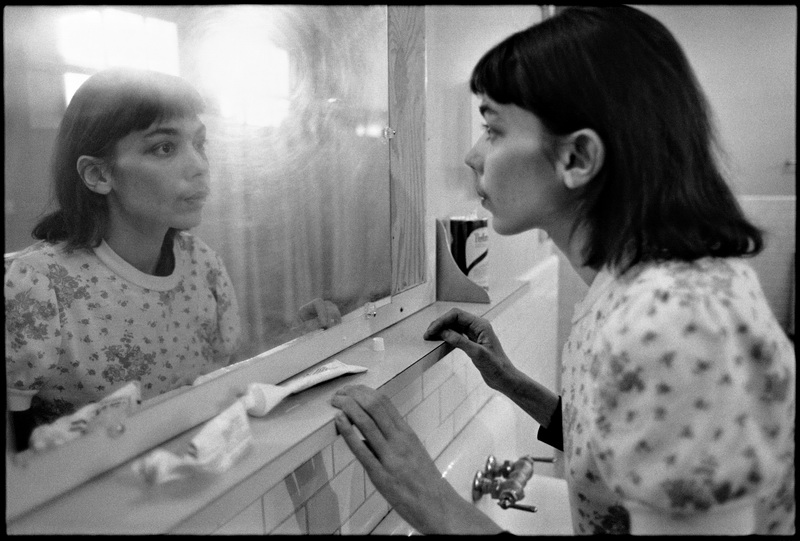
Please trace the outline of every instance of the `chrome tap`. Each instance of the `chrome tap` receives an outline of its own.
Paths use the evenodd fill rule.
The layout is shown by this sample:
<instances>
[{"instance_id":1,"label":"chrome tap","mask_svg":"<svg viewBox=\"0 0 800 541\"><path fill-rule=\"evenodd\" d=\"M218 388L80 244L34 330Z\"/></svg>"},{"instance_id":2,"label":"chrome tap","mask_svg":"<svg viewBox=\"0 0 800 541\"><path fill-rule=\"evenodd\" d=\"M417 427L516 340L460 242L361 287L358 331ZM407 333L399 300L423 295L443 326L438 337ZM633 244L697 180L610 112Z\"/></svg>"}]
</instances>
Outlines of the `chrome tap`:
<instances>
[{"instance_id":1,"label":"chrome tap","mask_svg":"<svg viewBox=\"0 0 800 541\"><path fill-rule=\"evenodd\" d=\"M553 462L553 458L537 458L530 456L523 456L515 462L505 461L502 465L498 465L494 456L490 455L487 460L483 470L477 472L473 481L472 498L475 503L485 494L489 494L491 498L498 500L498 505L504 509L513 508L536 513L536 507L516 503L524 498L524 487L533 475L533 462Z\"/></svg>"}]
</instances>

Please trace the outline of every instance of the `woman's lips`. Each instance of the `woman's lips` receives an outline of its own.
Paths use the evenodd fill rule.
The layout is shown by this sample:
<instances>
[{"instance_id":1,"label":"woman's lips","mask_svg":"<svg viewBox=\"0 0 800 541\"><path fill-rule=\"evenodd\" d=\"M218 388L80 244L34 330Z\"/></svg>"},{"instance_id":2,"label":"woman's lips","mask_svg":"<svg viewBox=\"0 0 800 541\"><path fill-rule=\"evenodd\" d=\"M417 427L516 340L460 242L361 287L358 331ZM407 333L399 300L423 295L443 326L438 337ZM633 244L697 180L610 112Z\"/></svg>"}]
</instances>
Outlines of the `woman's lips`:
<instances>
[{"instance_id":1,"label":"woman's lips","mask_svg":"<svg viewBox=\"0 0 800 541\"><path fill-rule=\"evenodd\" d=\"M193 207L202 207L208 197L208 192L199 192L199 193L192 195L183 199L188 204Z\"/></svg>"},{"instance_id":2,"label":"woman's lips","mask_svg":"<svg viewBox=\"0 0 800 541\"><path fill-rule=\"evenodd\" d=\"M198 192L189 196L185 198L188 201L203 201L208 197L209 193L204 191L205 192Z\"/></svg>"}]
</instances>

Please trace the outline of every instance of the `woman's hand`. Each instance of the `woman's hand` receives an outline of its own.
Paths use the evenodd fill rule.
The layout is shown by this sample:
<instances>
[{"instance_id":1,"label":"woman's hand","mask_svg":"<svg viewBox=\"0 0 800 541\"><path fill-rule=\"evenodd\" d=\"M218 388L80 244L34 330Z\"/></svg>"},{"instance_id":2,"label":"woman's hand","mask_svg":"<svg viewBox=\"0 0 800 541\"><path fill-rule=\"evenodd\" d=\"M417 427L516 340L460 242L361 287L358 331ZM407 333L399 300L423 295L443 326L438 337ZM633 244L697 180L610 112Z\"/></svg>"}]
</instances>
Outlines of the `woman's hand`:
<instances>
[{"instance_id":1,"label":"woman's hand","mask_svg":"<svg viewBox=\"0 0 800 541\"><path fill-rule=\"evenodd\" d=\"M366 386L346 386L334 394L331 405L342 410L335 418L336 427L355 456L363 466L371 481L388 502L404 519L421 533L498 533L502 530L484 514L457 494L452 486L444 479L419 439L388 398ZM356 428L362 433L364 440L358 435Z\"/></svg>"},{"instance_id":2,"label":"woman's hand","mask_svg":"<svg viewBox=\"0 0 800 541\"><path fill-rule=\"evenodd\" d=\"M466 312L458 308L454 308L430 324L423 337L428 340L440 339L463 351L469 356L489 387L496 390L504 391L508 383L515 374L516 369L506 355L489 322L484 319Z\"/></svg>"},{"instance_id":3,"label":"woman's hand","mask_svg":"<svg viewBox=\"0 0 800 541\"><path fill-rule=\"evenodd\" d=\"M335 325L340 323L342 318L338 307L331 301L319 298L316 298L299 308L298 312L298 316L306 332L309 332L318 328L327 329Z\"/></svg>"}]
</instances>

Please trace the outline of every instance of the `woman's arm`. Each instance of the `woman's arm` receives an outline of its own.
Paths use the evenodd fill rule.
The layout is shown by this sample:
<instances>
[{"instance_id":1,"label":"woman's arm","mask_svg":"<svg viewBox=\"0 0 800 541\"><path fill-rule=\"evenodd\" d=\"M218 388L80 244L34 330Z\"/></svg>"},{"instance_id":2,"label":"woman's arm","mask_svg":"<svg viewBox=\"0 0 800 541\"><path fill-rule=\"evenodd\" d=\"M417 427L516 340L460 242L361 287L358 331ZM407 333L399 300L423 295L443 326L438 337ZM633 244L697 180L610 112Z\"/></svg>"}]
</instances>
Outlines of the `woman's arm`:
<instances>
[{"instance_id":1,"label":"woman's arm","mask_svg":"<svg viewBox=\"0 0 800 541\"><path fill-rule=\"evenodd\" d=\"M543 427L548 428L560 405L559 396L517 369L507 357L489 322L484 319L455 308L430 324L424 335L425 340L440 339L463 351L469 356L489 387L502 393L508 397Z\"/></svg>"},{"instance_id":2,"label":"woman's arm","mask_svg":"<svg viewBox=\"0 0 800 541\"><path fill-rule=\"evenodd\" d=\"M342 410L335 418L336 427L355 456L363 466L371 481L392 507L413 527L423 534L501 534L502 529L471 503L460 497L452 486L444 479L419 439L388 398L365 386L349 386L335 393L331 405ZM363 434L363 441L354 428Z\"/></svg>"}]
</instances>

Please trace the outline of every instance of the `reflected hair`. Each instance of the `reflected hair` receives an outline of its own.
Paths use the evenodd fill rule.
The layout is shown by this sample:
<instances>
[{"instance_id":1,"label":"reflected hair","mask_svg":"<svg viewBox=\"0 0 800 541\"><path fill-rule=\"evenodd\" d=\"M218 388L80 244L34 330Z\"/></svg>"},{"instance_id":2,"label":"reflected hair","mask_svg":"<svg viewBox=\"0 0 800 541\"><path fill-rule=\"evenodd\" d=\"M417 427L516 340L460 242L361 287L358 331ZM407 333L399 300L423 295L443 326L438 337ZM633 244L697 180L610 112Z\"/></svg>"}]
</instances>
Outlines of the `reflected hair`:
<instances>
[{"instance_id":1,"label":"reflected hair","mask_svg":"<svg viewBox=\"0 0 800 541\"><path fill-rule=\"evenodd\" d=\"M571 233L581 228L588 236L582 255L585 265L594 268L608 266L623 271L640 262L672 259L691 261L707 256L725 257L755 255L763 248L762 232L747 220L723 176L716 159L719 147L712 123L709 104L681 48L669 31L654 18L631 7L569 7L551 18L509 37L482 56L471 74L471 92L486 95L500 104L513 104L532 112L556 138L581 129L592 128L605 144L605 161L594 179L577 194L578 217Z\"/></svg>"},{"instance_id":2,"label":"reflected hair","mask_svg":"<svg viewBox=\"0 0 800 541\"><path fill-rule=\"evenodd\" d=\"M112 169L116 144L130 133L148 128L151 124L175 118L195 117L204 111L203 97L187 81L179 77L154 71L123 68L113 68L96 73L84 82L75 93L66 110L57 134L51 164L51 173L57 209L40 220L34 228L32 234L34 238L54 243L66 240L66 249L91 248L100 245L108 228L109 212L106 196L89 190L82 181L77 169L78 157L85 155L108 160ZM178 230L170 229L164 244L170 244Z\"/></svg>"}]
</instances>

